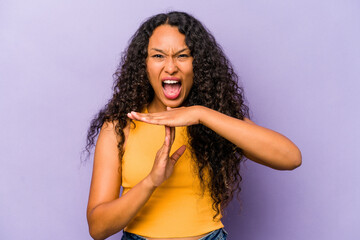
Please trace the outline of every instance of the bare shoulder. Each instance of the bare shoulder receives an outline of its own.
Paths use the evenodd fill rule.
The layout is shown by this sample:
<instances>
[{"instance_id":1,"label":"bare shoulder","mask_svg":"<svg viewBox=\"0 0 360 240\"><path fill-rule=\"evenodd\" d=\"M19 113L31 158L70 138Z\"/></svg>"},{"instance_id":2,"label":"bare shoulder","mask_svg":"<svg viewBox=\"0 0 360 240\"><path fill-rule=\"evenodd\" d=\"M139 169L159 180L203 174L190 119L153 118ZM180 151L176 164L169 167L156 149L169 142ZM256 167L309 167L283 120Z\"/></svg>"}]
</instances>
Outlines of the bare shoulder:
<instances>
[{"instance_id":1,"label":"bare shoulder","mask_svg":"<svg viewBox=\"0 0 360 240\"><path fill-rule=\"evenodd\" d=\"M116 122L105 122L102 127L100 131L98 139L97 144L102 140L105 138L105 139L110 140L114 142L118 142L122 139L116 134L115 128L116 124Z\"/></svg>"},{"instance_id":2,"label":"bare shoulder","mask_svg":"<svg viewBox=\"0 0 360 240\"><path fill-rule=\"evenodd\" d=\"M100 134L105 136L118 143L120 142L121 138L116 132L115 128L116 128L117 121L115 121L111 122L109 121L104 123L101 129L99 136L100 138ZM125 143L130 130L130 122L128 122L128 123L124 129L123 130L125 137Z\"/></svg>"}]
</instances>

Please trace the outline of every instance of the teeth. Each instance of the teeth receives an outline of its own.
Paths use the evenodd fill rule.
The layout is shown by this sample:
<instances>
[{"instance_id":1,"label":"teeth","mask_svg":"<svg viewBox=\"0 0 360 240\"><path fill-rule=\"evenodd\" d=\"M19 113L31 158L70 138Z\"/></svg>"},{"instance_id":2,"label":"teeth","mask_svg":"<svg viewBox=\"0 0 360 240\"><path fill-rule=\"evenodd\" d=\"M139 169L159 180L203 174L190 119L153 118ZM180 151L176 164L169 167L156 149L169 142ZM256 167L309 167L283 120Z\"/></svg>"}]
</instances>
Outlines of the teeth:
<instances>
[{"instance_id":1,"label":"teeth","mask_svg":"<svg viewBox=\"0 0 360 240\"><path fill-rule=\"evenodd\" d=\"M172 80L167 80L163 81L163 83L168 84L175 84L179 82L180 81Z\"/></svg>"}]
</instances>

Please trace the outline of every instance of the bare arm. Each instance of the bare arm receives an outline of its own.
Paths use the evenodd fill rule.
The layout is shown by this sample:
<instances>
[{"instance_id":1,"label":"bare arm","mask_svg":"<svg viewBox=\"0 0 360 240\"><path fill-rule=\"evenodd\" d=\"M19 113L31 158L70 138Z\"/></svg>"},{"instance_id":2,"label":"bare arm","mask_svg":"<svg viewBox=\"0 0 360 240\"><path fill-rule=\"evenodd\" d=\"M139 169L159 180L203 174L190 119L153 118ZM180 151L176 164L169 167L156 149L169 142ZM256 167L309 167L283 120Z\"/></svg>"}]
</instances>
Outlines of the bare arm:
<instances>
[{"instance_id":1,"label":"bare arm","mask_svg":"<svg viewBox=\"0 0 360 240\"><path fill-rule=\"evenodd\" d=\"M284 136L274 131L257 125L248 119L242 120L236 119L223 114L208 108L202 107L201 106L200 123L210 128L217 133L230 141L242 149L246 157L258 163L280 170L291 170L301 165L301 153L297 146Z\"/></svg>"},{"instance_id":2,"label":"bare arm","mask_svg":"<svg viewBox=\"0 0 360 240\"><path fill-rule=\"evenodd\" d=\"M248 119L242 120L231 117L211 109L201 106L186 107L171 109L165 112L145 114L131 112L128 116L134 119L140 120L148 123L155 124L173 126L187 126L195 124L203 124L242 149L246 157L256 162L270 167L275 169L284 170L291 170L301 165L301 153L297 146L287 138L279 133L257 125Z\"/></svg>"},{"instance_id":3,"label":"bare arm","mask_svg":"<svg viewBox=\"0 0 360 240\"><path fill-rule=\"evenodd\" d=\"M118 232L124 228L144 205L148 200L156 188L171 175L173 167L179 157L183 154L185 147L180 148L169 158L169 152L175 136L174 128L167 127L166 130L164 145L160 148L157 154L152 171L148 176L136 185L124 195L119 197L121 182L121 163L118 158L118 151L117 147L118 139L114 130L114 126L110 123L105 123L101 130L97 142L95 150L93 173L87 210L87 216L90 235L95 239L104 239ZM166 165L161 163L165 161Z\"/></svg>"}]
</instances>

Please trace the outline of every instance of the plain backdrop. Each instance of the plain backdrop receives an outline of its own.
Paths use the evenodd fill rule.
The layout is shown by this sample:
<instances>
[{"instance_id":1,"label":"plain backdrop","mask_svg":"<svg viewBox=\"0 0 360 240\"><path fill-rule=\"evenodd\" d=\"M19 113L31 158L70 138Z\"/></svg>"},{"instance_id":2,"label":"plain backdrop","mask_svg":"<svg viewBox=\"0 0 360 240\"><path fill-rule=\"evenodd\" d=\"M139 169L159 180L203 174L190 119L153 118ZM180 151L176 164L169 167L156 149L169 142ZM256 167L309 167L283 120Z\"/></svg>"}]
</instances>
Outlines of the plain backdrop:
<instances>
[{"instance_id":1,"label":"plain backdrop","mask_svg":"<svg viewBox=\"0 0 360 240\"><path fill-rule=\"evenodd\" d=\"M233 65L244 88L254 121L258 124L282 133L295 142L302 151L303 165L294 171L278 171L247 161L242 167L241 173L243 177L241 203L233 201L223 220L231 240L294 240L315 239L319 240L360 239L360 176L359 132L360 48L360 2L356 0L295 0L291 1L243 0L217 1L213 0L153 1L94 1L0 0L0 239L90 239L86 218L86 208L92 168L92 158L81 166L80 154L85 144L86 131L92 118L111 96L112 76L129 39L143 20L155 14L172 10L187 11L202 21L214 35ZM108 239L120 239L120 233Z\"/></svg>"}]
</instances>

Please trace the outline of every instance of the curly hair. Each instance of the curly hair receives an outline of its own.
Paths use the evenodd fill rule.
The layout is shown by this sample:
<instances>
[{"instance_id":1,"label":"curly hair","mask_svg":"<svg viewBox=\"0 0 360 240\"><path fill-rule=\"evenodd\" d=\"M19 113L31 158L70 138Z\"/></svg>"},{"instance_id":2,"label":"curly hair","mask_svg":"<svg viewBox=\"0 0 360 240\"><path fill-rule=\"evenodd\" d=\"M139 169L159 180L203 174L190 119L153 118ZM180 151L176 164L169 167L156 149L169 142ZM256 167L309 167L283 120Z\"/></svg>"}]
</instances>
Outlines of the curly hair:
<instances>
[{"instance_id":1,"label":"curly hair","mask_svg":"<svg viewBox=\"0 0 360 240\"><path fill-rule=\"evenodd\" d=\"M183 106L201 105L238 119L249 117L249 110L244 101L243 89L237 85L238 78L227 58L211 33L194 17L184 12L169 12L169 13L155 15L144 22L132 37L128 47L123 54L121 61L114 75L113 96L105 106L95 117L91 122L88 132L86 150L89 153L103 124L108 121L115 123L115 130L121 139L118 145L120 161L124 153L123 146L125 140L124 129L129 122L135 123L126 116L129 111L140 111L153 100L154 92L147 77L146 64L147 52L149 40L155 28L161 25L167 24L178 28L179 32L185 35L185 41L193 58L193 86ZM233 197L235 192L239 193L241 189L240 184L242 178L239 172L240 168L240 163L244 158L242 150L207 127L200 124L188 126L188 135L192 153L196 158L197 171L202 187L208 187L213 201L212 207L216 212L214 219L224 210ZM206 177L205 171L208 171L208 178Z\"/></svg>"}]
</instances>

